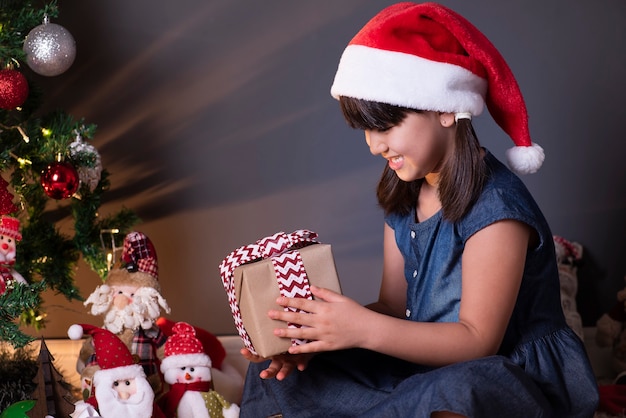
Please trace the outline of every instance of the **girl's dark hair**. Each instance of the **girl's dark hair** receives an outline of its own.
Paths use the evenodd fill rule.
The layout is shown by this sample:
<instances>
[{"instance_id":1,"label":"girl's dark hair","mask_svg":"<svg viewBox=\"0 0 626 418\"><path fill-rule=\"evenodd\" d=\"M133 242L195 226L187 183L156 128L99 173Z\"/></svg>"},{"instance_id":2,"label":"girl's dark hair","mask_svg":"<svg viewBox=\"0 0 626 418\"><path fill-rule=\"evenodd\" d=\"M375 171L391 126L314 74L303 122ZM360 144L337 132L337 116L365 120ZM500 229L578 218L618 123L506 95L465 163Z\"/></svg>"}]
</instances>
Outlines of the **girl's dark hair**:
<instances>
[{"instance_id":1,"label":"girl's dark hair","mask_svg":"<svg viewBox=\"0 0 626 418\"><path fill-rule=\"evenodd\" d=\"M460 220L476 200L482 190L486 175L486 166L481 155L481 148L470 119L460 119L457 123L455 150L444 163L440 173L438 191L444 218L453 222ZM422 111L376 102L341 96L340 105L346 121L352 128L366 130L385 130L397 125L411 112L421 113ZM395 172L386 164L377 188L378 202L386 214L396 213L403 215L411 214L415 209L422 179L406 182L398 178Z\"/></svg>"}]
</instances>

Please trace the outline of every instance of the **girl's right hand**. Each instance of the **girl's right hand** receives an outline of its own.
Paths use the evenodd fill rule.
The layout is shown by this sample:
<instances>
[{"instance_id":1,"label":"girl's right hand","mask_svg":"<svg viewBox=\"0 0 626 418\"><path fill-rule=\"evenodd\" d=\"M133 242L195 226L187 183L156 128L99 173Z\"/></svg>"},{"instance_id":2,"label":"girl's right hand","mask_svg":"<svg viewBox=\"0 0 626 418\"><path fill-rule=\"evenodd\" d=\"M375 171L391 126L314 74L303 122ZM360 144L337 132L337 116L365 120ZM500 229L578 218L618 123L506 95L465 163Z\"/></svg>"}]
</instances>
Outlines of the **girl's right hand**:
<instances>
[{"instance_id":1,"label":"girl's right hand","mask_svg":"<svg viewBox=\"0 0 626 418\"><path fill-rule=\"evenodd\" d=\"M285 353L274 356L271 359L270 365L259 374L262 379L268 379L275 378L278 380L282 380L288 376L294 369L301 371L305 370L309 361L313 354L297 354L297 355ZM256 363L266 361L267 359L252 353L244 347L240 352L247 360Z\"/></svg>"}]
</instances>

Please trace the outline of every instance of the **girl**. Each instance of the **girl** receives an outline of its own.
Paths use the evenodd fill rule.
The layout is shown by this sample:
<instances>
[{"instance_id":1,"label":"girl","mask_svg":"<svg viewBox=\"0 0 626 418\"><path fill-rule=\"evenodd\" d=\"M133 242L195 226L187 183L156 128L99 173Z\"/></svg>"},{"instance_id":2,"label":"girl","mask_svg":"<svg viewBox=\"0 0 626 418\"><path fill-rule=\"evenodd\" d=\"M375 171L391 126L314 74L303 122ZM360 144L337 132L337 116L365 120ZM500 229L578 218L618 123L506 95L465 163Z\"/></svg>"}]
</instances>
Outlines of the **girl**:
<instances>
[{"instance_id":1,"label":"girl","mask_svg":"<svg viewBox=\"0 0 626 418\"><path fill-rule=\"evenodd\" d=\"M385 213L383 278L378 302L366 307L326 289L311 288L316 300L279 298L279 305L309 312L270 311L269 317L304 326L274 330L279 337L309 339L310 343L290 347L289 352L265 361L245 350L241 351L252 363L247 375L241 417L280 415L287 417L419 417L460 416L493 417L592 417L597 403L597 387L582 342L565 323L559 297L559 279L551 232L540 210L520 179L478 143L470 118L481 113L485 102L493 117L517 146L507 154L510 167L518 173L534 173L543 162L543 149L530 141L525 105L515 79L500 53L475 27L453 11L434 3L399 3L380 12L351 41L342 56L331 91L351 127L362 129L371 152L388 160L376 193Z\"/></svg>"}]
</instances>

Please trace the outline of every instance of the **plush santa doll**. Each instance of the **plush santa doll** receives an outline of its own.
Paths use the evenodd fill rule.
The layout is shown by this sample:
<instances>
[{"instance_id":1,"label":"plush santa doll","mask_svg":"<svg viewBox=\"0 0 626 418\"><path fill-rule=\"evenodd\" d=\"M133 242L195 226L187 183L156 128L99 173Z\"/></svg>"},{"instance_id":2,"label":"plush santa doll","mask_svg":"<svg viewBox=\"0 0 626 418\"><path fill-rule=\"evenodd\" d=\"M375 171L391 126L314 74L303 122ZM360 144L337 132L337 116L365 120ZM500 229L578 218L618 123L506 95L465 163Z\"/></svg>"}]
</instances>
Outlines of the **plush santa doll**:
<instances>
[{"instance_id":1,"label":"plush santa doll","mask_svg":"<svg viewBox=\"0 0 626 418\"><path fill-rule=\"evenodd\" d=\"M20 224L19 219L3 214L0 218L0 295L4 294L7 290L12 288L14 283L17 282L27 285L27 281L14 268L16 260L16 243L23 238L19 230Z\"/></svg>"},{"instance_id":2,"label":"plush santa doll","mask_svg":"<svg viewBox=\"0 0 626 418\"><path fill-rule=\"evenodd\" d=\"M239 416L239 408L236 404L228 402L212 388L211 379L211 360L204 350L202 344L196 337L196 332L193 326L184 322L177 322L172 329L173 333L167 340L165 347L165 357L161 363L161 367L165 380L170 386L169 392L164 395L161 402L163 409L168 417L187 418L214 418L218 417L235 418Z\"/></svg>"},{"instance_id":3,"label":"plush santa doll","mask_svg":"<svg viewBox=\"0 0 626 418\"><path fill-rule=\"evenodd\" d=\"M163 381L159 370L160 360L163 356L162 348L167 338L156 323L161 313L161 309L169 313L169 306L161 294L158 279L158 266L155 248L149 238L141 232L131 232L124 239L122 258L122 265L111 269L102 285L98 286L85 302L85 306L91 305L90 314L104 316L103 327L117 335L138 359L157 397L162 393ZM81 387L85 400L89 395L93 375L100 365L90 340L86 340L81 350L77 364L77 370L81 376Z\"/></svg>"},{"instance_id":4,"label":"plush santa doll","mask_svg":"<svg viewBox=\"0 0 626 418\"><path fill-rule=\"evenodd\" d=\"M84 324L74 324L68 330L68 336L74 340L80 339L85 333L91 336L99 361L100 369L94 373L91 396L85 401L78 401L72 418L84 418L93 415L94 410L103 417L136 418L166 418L154 400L154 393L148 381L141 365L135 363L130 351L122 341L114 334L106 329ZM89 405L93 408L86 408L85 404Z\"/></svg>"}]
</instances>

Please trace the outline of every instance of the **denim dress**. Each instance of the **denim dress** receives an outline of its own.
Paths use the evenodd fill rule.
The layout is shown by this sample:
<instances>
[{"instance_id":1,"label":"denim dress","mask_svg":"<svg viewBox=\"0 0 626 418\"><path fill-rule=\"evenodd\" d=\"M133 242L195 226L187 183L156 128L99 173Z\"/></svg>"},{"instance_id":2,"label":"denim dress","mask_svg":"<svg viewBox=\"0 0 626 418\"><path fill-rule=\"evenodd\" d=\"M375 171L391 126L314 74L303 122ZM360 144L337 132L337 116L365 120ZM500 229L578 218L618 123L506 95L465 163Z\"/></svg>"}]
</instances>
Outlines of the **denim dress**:
<instances>
[{"instance_id":1,"label":"denim dress","mask_svg":"<svg viewBox=\"0 0 626 418\"><path fill-rule=\"evenodd\" d=\"M418 224L413 214L406 216L388 215L385 222L394 230L397 244L404 257L407 292L406 319L423 322L458 322L461 292L461 259L465 243L474 233L499 220L511 219L526 223L538 233L539 244L528 251L519 294L501 346L497 355L436 368L425 367L362 349L343 350L315 355L304 372L294 372L285 380L262 380L258 376L268 363L251 364L246 380L241 411L241 417L261 417L281 413L285 417L429 417L433 411L451 411L470 417L593 417L598 401L598 389L585 349L580 339L566 324L560 302L560 285L552 234L540 210L523 183L491 154L486 152L488 179L481 195L463 219L454 223L444 220L440 212Z\"/></svg>"}]
</instances>

